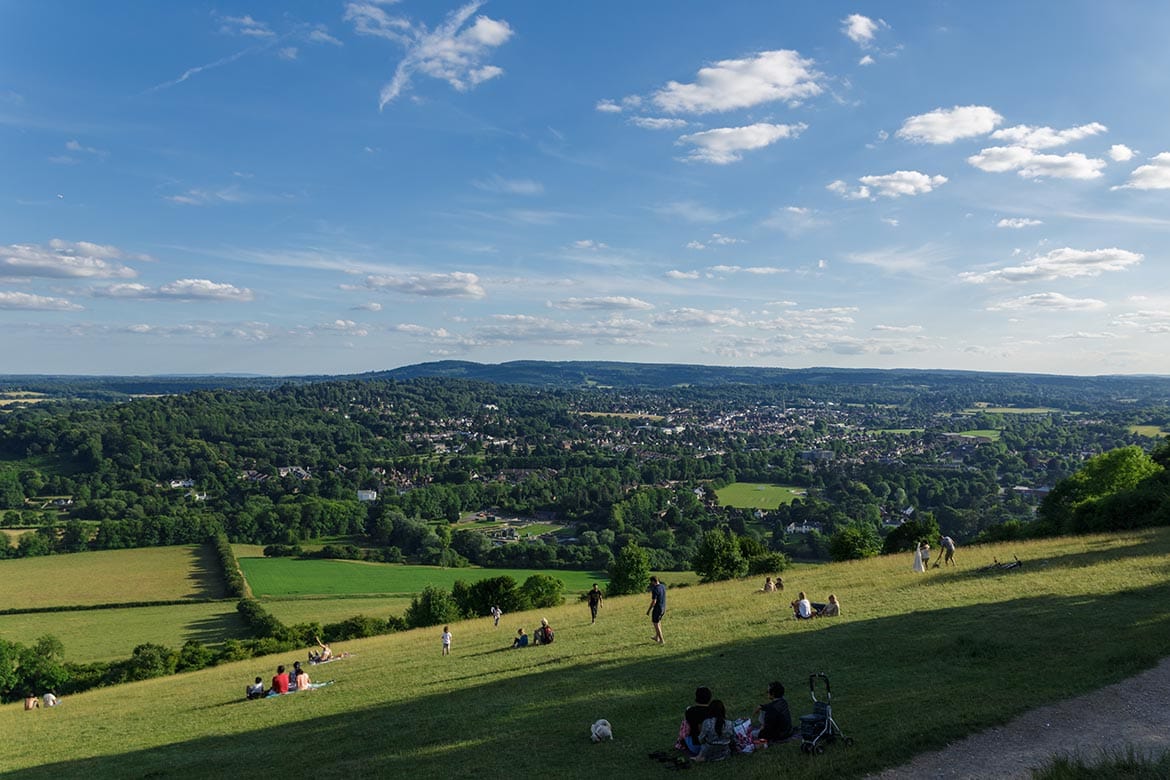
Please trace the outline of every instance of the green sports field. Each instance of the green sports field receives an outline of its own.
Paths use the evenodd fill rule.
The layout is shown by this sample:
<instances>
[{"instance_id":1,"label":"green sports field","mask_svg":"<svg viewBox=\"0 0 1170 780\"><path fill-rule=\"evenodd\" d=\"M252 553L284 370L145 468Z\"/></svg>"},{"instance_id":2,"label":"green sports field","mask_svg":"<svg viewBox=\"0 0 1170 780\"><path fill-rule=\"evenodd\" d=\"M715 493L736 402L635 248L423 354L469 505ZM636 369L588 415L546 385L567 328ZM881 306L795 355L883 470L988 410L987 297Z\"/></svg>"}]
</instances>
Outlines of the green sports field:
<instances>
[{"instance_id":1,"label":"green sports field","mask_svg":"<svg viewBox=\"0 0 1170 780\"><path fill-rule=\"evenodd\" d=\"M716 491L720 504L724 506L752 509L775 509L782 505L790 504L794 499L802 497L805 493L804 489L792 486L777 485L757 483L736 482Z\"/></svg>"}]
</instances>

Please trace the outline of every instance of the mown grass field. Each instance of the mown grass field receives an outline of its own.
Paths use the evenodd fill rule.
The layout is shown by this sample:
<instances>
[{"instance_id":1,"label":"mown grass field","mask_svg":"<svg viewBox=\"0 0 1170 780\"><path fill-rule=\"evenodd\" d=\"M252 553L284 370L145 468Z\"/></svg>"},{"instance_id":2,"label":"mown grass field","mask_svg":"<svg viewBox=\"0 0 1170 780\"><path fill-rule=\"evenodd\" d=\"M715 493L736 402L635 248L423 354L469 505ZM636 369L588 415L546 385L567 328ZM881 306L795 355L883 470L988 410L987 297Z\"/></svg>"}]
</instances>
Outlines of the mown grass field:
<instances>
[{"instance_id":1,"label":"mown grass field","mask_svg":"<svg viewBox=\"0 0 1170 780\"><path fill-rule=\"evenodd\" d=\"M856 778L1010 719L1026 710L1115 682L1152 665L1170 649L1170 530L960 548L957 568L913 574L908 554L787 571L785 594L755 594L755 579L669 590L664 647L651 642L644 595L608 599L595 626L579 602L537 613L508 615L497 629L487 618L453 624L453 655L441 657L438 627L340 644L352 657L310 671L336 683L324 689L256 702L241 701L244 683L300 655L290 653L68 697L56 709L24 712L17 703L0 707L0 731L6 735L0 770L12 778L161 776L176 777L408 776L413 777L655 777L664 770L646 754L670 748L695 685L709 684L734 715L747 715L772 678L786 682L794 715L811 712L807 675L824 671L832 678L834 715L855 746L831 745L823 756L805 757L794 742L692 771L719 778ZM792 621L786 604L800 588L817 600L834 591L842 601L843 617L806 622ZM555 644L515 651L503 649L519 624L530 629L543 614L558 631ZM594 746L588 740L588 725L601 716L612 722L616 740ZM1026 562L1019 570L982 573L976 567L1017 555Z\"/></svg>"},{"instance_id":2,"label":"mown grass field","mask_svg":"<svg viewBox=\"0 0 1170 780\"><path fill-rule=\"evenodd\" d=\"M756 483L736 482L716 491L720 505L738 508L757 509L775 509L782 505L789 504L795 499L804 496L804 489L788 486Z\"/></svg>"},{"instance_id":3,"label":"mown grass field","mask_svg":"<svg viewBox=\"0 0 1170 780\"><path fill-rule=\"evenodd\" d=\"M961 432L957 435L971 437L980 437L987 438L993 441L997 441L1001 437L1002 431L995 429L974 429Z\"/></svg>"},{"instance_id":4,"label":"mown grass field","mask_svg":"<svg viewBox=\"0 0 1170 780\"><path fill-rule=\"evenodd\" d=\"M1152 438L1158 438L1170 436L1170 430L1165 430L1159 425L1132 425L1128 427L1131 432L1141 436Z\"/></svg>"},{"instance_id":5,"label":"mown grass field","mask_svg":"<svg viewBox=\"0 0 1170 780\"><path fill-rule=\"evenodd\" d=\"M212 645L229 638L244 638L250 635L238 614L235 601L179 605L6 615L0 615L0 637L26 645L32 645L39 636L50 634L63 641L66 660L79 663L114 660L128 658L136 646L149 642L177 649L190 638Z\"/></svg>"},{"instance_id":6,"label":"mown grass field","mask_svg":"<svg viewBox=\"0 0 1170 780\"><path fill-rule=\"evenodd\" d=\"M452 568L316 559L271 558L241 557L238 562L257 598L315 595L390 594L408 595L419 592L429 585L449 590L457 579L469 583L490 577L509 576L521 583L537 571L512 569ZM559 578L565 583L567 593L579 593L589 589L594 582L603 583L608 579L604 573L563 570L548 570L543 572Z\"/></svg>"},{"instance_id":7,"label":"mown grass field","mask_svg":"<svg viewBox=\"0 0 1170 780\"><path fill-rule=\"evenodd\" d=\"M265 598L261 600L265 609L286 624L316 622L321 624L336 623L358 615L387 619L391 615L401 617L411 602L412 595L391 596L355 596L332 598L304 597L298 598Z\"/></svg>"},{"instance_id":8,"label":"mown grass field","mask_svg":"<svg viewBox=\"0 0 1170 780\"><path fill-rule=\"evenodd\" d=\"M0 578L3 582L3 608L33 608L188 599L216 599L226 597L218 562L207 546L164 547L79 553L67 556L51 556L0 560Z\"/></svg>"}]
</instances>

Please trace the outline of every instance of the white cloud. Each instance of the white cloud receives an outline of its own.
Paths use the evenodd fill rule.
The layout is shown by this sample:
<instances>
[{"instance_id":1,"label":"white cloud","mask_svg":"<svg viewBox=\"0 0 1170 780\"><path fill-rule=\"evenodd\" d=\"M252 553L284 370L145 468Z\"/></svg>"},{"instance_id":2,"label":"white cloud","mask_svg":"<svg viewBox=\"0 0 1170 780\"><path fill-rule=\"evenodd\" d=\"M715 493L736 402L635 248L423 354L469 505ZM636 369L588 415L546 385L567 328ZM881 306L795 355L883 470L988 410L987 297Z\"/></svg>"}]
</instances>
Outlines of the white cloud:
<instances>
[{"instance_id":1,"label":"white cloud","mask_svg":"<svg viewBox=\"0 0 1170 780\"><path fill-rule=\"evenodd\" d=\"M931 271L951 259L951 253L944 248L934 244L926 244L915 248L892 247L862 252L848 253L845 257L849 262L874 266L888 273L902 273L923 274ZM823 268L827 265L820 261L819 267Z\"/></svg>"},{"instance_id":2,"label":"white cloud","mask_svg":"<svg viewBox=\"0 0 1170 780\"><path fill-rule=\"evenodd\" d=\"M640 128L653 130L668 129L680 129L690 124L685 120L674 118L638 117L631 117L629 121L632 124Z\"/></svg>"},{"instance_id":3,"label":"white cloud","mask_svg":"<svg viewBox=\"0 0 1170 780\"><path fill-rule=\"evenodd\" d=\"M698 223L711 223L725 221L735 215L729 212L722 212L692 201L677 201L652 208L657 213L664 216L679 217L689 222Z\"/></svg>"},{"instance_id":4,"label":"white cloud","mask_svg":"<svg viewBox=\"0 0 1170 780\"><path fill-rule=\"evenodd\" d=\"M854 13L842 20L842 32L852 41L864 47L872 43L879 28L885 26L885 21L876 21L863 15Z\"/></svg>"},{"instance_id":5,"label":"white cloud","mask_svg":"<svg viewBox=\"0 0 1170 780\"><path fill-rule=\"evenodd\" d=\"M825 226L829 222L817 216L816 212L806 207L788 206L776 210L762 222L767 227L780 230L789 235L796 235Z\"/></svg>"},{"instance_id":6,"label":"white cloud","mask_svg":"<svg viewBox=\"0 0 1170 780\"><path fill-rule=\"evenodd\" d=\"M291 61L297 59L299 52L297 47L284 47L278 50L278 55L283 59Z\"/></svg>"},{"instance_id":7,"label":"white cloud","mask_svg":"<svg viewBox=\"0 0 1170 780\"><path fill-rule=\"evenodd\" d=\"M400 95L410 84L414 73L421 73L445 81L458 91L464 91L504 73L498 66L485 64L486 58L513 35L513 31L506 21L497 20L481 15L468 25L469 20L483 4L482 0L475 0L452 12L432 31L425 24L402 17L391 16L374 2L352 2L347 4L344 19L352 23L357 33L392 40L405 46L406 51L391 80L381 90L379 100L380 109Z\"/></svg>"},{"instance_id":8,"label":"white cloud","mask_svg":"<svg viewBox=\"0 0 1170 780\"><path fill-rule=\"evenodd\" d=\"M898 227L900 223L898 219L889 217L884 217L880 220L891 227Z\"/></svg>"},{"instance_id":9,"label":"white cloud","mask_svg":"<svg viewBox=\"0 0 1170 780\"><path fill-rule=\"evenodd\" d=\"M742 159L742 152L762 148L782 139L796 137L808 127L804 124L788 125L764 123L757 123L749 126L730 128L719 128L681 136L676 143L683 144L690 144L696 147L685 160L722 164L731 163Z\"/></svg>"},{"instance_id":10,"label":"white cloud","mask_svg":"<svg viewBox=\"0 0 1170 780\"><path fill-rule=\"evenodd\" d=\"M475 180L471 183L479 189L490 192L507 194L536 195L544 193L544 187L542 183L531 179L508 179L495 174L488 180Z\"/></svg>"},{"instance_id":11,"label":"white cloud","mask_svg":"<svg viewBox=\"0 0 1170 780\"><path fill-rule=\"evenodd\" d=\"M871 329L879 332L902 333L918 333L924 331L923 327L919 325L898 326L878 324Z\"/></svg>"},{"instance_id":12,"label":"white cloud","mask_svg":"<svg viewBox=\"0 0 1170 780\"><path fill-rule=\"evenodd\" d=\"M1062 155L1038 154L1026 147L1013 146L986 148L966 159L971 165L986 172L999 173L1015 170L1023 178L1063 178L1085 180L1099 178L1106 164L1104 160L1088 157L1080 153L1069 153Z\"/></svg>"},{"instance_id":13,"label":"white cloud","mask_svg":"<svg viewBox=\"0 0 1170 780\"><path fill-rule=\"evenodd\" d=\"M202 206L229 203L244 203L251 199L241 191L235 184L213 191L202 189L191 189L184 193L163 197L168 201L180 205Z\"/></svg>"},{"instance_id":14,"label":"white cloud","mask_svg":"<svg viewBox=\"0 0 1170 780\"><path fill-rule=\"evenodd\" d=\"M322 323L317 326L318 330L332 331L341 333L345 335L359 337L367 336L369 332L366 327L351 320L346 320L338 319L331 322Z\"/></svg>"},{"instance_id":15,"label":"white cloud","mask_svg":"<svg viewBox=\"0 0 1170 780\"><path fill-rule=\"evenodd\" d=\"M685 248L693 250L704 250L707 248L706 244L696 240L693 240L688 242L685 246Z\"/></svg>"},{"instance_id":16,"label":"white cloud","mask_svg":"<svg viewBox=\"0 0 1170 780\"><path fill-rule=\"evenodd\" d=\"M1170 310L1164 309L1160 310L1141 310L1120 314L1115 319L1115 324L1126 328L1138 330L1142 332L1154 334L1165 334L1170 333Z\"/></svg>"},{"instance_id":17,"label":"white cloud","mask_svg":"<svg viewBox=\"0 0 1170 780\"><path fill-rule=\"evenodd\" d=\"M956 106L950 109L939 108L927 113L910 117L906 120L896 134L899 138L917 143L945 144L966 138L984 135L990 132L1003 121L1003 117L988 106Z\"/></svg>"},{"instance_id":18,"label":"white cloud","mask_svg":"<svg viewBox=\"0 0 1170 780\"><path fill-rule=\"evenodd\" d=\"M1090 311L1105 308L1106 304L1102 300L1088 298L1082 299L1074 299L1059 293L1049 292L1030 295L1004 301L986 307L990 311L1004 311L1027 310L1042 312L1057 311Z\"/></svg>"},{"instance_id":19,"label":"white cloud","mask_svg":"<svg viewBox=\"0 0 1170 780\"><path fill-rule=\"evenodd\" d=\"M873 65L875 62L874 58L870 55L865 55L858 60L858 65L862 66L866 66Z\"/></svg>"},{"instance_id":20,"label":"white cloud","mask_svg":"<svg viewBox=\"0 0 1170 780\"><path fill-rule=\"evenodd\" d=\"M569 310L645 310L654 308L652 304L638 298L622 296L608 296L604 297L578 298L570 298L548 304L553 308Z\"/></svg>"},{"instance_id":21,"label":"white cloud","mask_svg":"<svg viewBox=\"0 0 1170 780\"><path fill-rule=\"evenodd\" d=\"M119 284L95 289L92 293L97 297L142 299L151 300L204 300L246 302L253 300L254 296L249 288L239 288L227 283L218 283L205 279L181 279L154 288L138 283Z\"/></svg>"},{"instance_id":22,"label":"white cloud","mask_svg":"<svg viewBox=\"0 0 1170 780\"><path fill-rule=\"evenodd\" d=\"M688 328L711 327L742 326L744 322L741 316L736 312L708 311L686 307L676 309L654 316L653 321L654 325L677 328Z\"/></svg>"},{"instance_id":23,"label":"white cloud","mask_svg":"<svg viewBox=\"0 0 1170 780\"><path fill-rule=\"evenodd\" d=\"M590 239L582 239L573 242L573 247L579 249L594 251L599 251L609 249L607 244Z\"/></svg>"},{"instance_id":24,"label":"white cloud","mask_svg":"<svg viewBox=\"0 0 1170 780\"><path fill-rule=\"evenodd\" d=\"M476 274L463 272L453 272L442 274L378 275L367 276L366 283L367 288L390 290L402 293L427 297L457 297L478 299L485 297L486 293Z\"/></svg>"},{"instance_id":25,"label":"white cloud","mask_svg":"<svg viewBox=\"0 0 1170 780\"><path fill-rule=\"evenodd\" d=\"M861 186L854 190L850 190L847 184L839 180L831 183L825 187L847 199L862 199L877 196L892 198L918 195L930 192L948 181L946 177L939 175L932 176L916 171L904 171L900 170L889 174L864 176L859 179Z\"/></svg>"},{"instance_id":26,"label":"white cloud","mask_svg":"<svg viewBox=\"0 0 1170 780\"><path fill-rule=\"evenodd\" d=\"M1150 163L1138 167L1131 174L1127 183L1113 189L1136 189L1141 190L1170 189L1170 152L1163 152L1151 158Z\"/></svg>"},{"instance_id":27,"label":"white cloud","mask_svg":"<svg viewBox=\"0 0 1170 780\"><path fill-rule=\"evenodd\" d=\"M1110 147L1109 154L1112 160L1119 162L1124 162L1130 160L1135 156L1135 152L1127 146L1122 144L1115 144Z\"/></svg>"},{"instance_id":28,"label":"white cloud","mask_svg":"<svg viewBox=\"0 0 1170 780\"><path fill-rule=\"evenodd\" d=\"M106 246L84 242L68 242L53 238L48 247L16 244L0 247L0 277L20 276L60 278L133 278L138 274L134 269L116 261L121 260L150 260L147 256L127 254L112 246Z\"/></svg>"},{"instance_id":29,"label":"white cloud","mask_svg":"<svg viewBox=\"0 0 1170 780\"><path fill-rule=\"evenodd\" d=\"M89 154L100 158L104 158L108 156L108 152L91 146L85 146L76 140L71 140L65 143L65 148L72 152L79 152Z\"/></svg>"},{"instance_id":30,"label":"white cloud","mask_svg":"<svg viewBox=\"0 0 1170 780\"><path fill-rule=\"evenodd\" d=\"M1053 250L1044 255L1032 258L1020 265L984 272L965 272L960 274L960 278L966 281L979 284L995 281L1017 282L1042 281L1082 277L1095 277L1107 272L1123 271L1142 262L1144 255L1116 248L1092 250L1078 250L1066 247Z\"/></svg>"},{"instance_id":31,"label":"white cloud","mask_svg":"<svg viewBox=\"0 0 1170 780\"><path fill-rule=\"evenodd\" d=\"M1007 141L1009 145L1035 150L1047 149L1060 146L1108 131L1104 124L1094 122L1089 124L1059 131L1049 127L1036 127L1022 125L1001 129L992 133L990 137L1000 140Z\"/></svg>"},{"instance_id":32,"label":"white cloud","mask_svg":"<svg viewBox=\"0 0 1170 780\"><path fill-rule=\"evenodd\" d=\"M325 43L337 46L343 46L343 42L331 35L324 26L319 26L307 34L307 40L314 43Z\"/></svg>"},{"instance_id":33,"label":"white cloud","mask_svg":"<svg viewBox=\"0 0 1170 780\"><path fill-rule=\"evenodd\" d=\"M0 309L7 310L71 311L83 310L83 307L62 298L48 297L20 292L6 291L0 291Z\"/></svg>"},{"instance_id":34,"label":"white cloud","mask_svg":"<svg viewBox=\"0 0 1170 780\"><path fill-rule=\"evenodd\" d=\"M595 110L604 113L621 113L623 110L622 106L611 99L601 99L595 105Z\"/></svg>"},{"instance_id":35,"label":"white cloud","mask_svg":"<svg viewBox=\"0 0 1170 780\"><path fill-rule=\"evenodd\" d=\"M381 303L373 302L369 302L352 307L355 310L361 310L373 312L380 312L383 307Z\"/></svg>"},{"instance_id":36,"label":"white cloud","mask_svg":"<svg viewBox=\"0 0 1170 780\"><path fill-rule=\"evenodd\" d=\"M257 38L269 38L276 35L266 23L255 20L249 14L241 17L223 16L219 17L221 23L220 32L225 34L238 35Z\"/></svg>"},{"instance_id":37,"label":"white cloud","mask_svg":"<svg viewBox=\"0 0 1170 780\"><path fill-rule=\"evenodd\" d=\"M790 50L763 51L749 59L722 60L699 70L694 83L687 84L671 81L651 97L652 101L659 109L668 113L694 113L701 114L747 108L773 101L796 103L821 93L823 89L818 82L822 75L813 69L814 62Z\"/></svg>"},{"instance_id":38,"label":"white cloud","mask_svg":"<svg viewBox=\"0 0 1170 780\"><path fill-rule=\"evenodd\" d=\"M685 245L686 248L694 250L702 250L707 248L712 245L719 246L726 246L744 243L747 241L718 233L713 233L706 243L696 240L692 240Z\"/></svg>"},{"instance_id":39,"label":"white cloud","mask_svg":"<svg viewBox=\"0 0 1170 780\"><path fill-rule=\"evenodd\" d=\"M1043 224L1041 220L1026 218L1002 218L997 223L997 227L1002 228L1019 229L1036 226Z\"/></svg>"},{"instance_id":40,"label":"white cloud","mask_svg":"<svg viewBox=\"0 0 1170 780\"><path fill-rule=\"evenodd\" d=\"M666 272L665 277L676 280L691 280L698 279L701 274L697 271L683 271L675 269Z\"/></svg>"}]
</instances>

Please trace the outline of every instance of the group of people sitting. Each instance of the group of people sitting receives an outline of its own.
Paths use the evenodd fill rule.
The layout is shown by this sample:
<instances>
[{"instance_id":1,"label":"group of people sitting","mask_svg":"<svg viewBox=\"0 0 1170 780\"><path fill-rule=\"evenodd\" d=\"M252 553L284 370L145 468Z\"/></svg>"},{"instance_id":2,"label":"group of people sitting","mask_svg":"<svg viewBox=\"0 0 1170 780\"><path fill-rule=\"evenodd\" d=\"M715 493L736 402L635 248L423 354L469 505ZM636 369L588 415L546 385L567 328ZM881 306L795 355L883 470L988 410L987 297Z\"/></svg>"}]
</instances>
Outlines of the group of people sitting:
<instances>
[{"instance_id":1,"label":"group of people sitting","mask_svg":"<svg viewBox=\"0 0 1170 780\"><path fill-rule=\"evenodd\" d=\"M551 644L554 639L554 633L547 619L541 618L541 625L536 631L532 638L534 645ZM525 647L529 645L529 636L522 627L518 629L517 637L514 640L511 646L513 649Z\"/></svg>"},{"instance_id":2,"label":"group of people sitting","mask_svg":"<svg viewBox=\"0 0 1170 780\"><path fill-rule=\"evenodd\" d=\"M783 591L784 587L782 578L778 577L774 580L769 576L767 576L764 584L758 592L765 593L774 593L778 591Z\"/></svg>"},{"instance_id":3,"label":"group of people sitting","mask_svg":"<svg viewBox=\"0 0 1170 780\"><path fill-rule=\"evenodd\" d=\"M795 619L809 619L817 617L833 617L841 614L839 601L835 595L829 594L827 603L818 603L810 602L805 593L801 591L797 599L791 602Z\"/></svg>"},{"instance_id":4,"label":"group of people sitting","mask_svg":"<svg viewBox=\"0 0 1170 780\"><path fill-rule=\"evenodd\" d=\"M311 683L309 676L298 660L291 671L286 671L285 665L279 665L271 681L271 686L265 689L262 677L256 677L254 683L246 687L246 699L257 699L311 689L317 686Z\"/></svg>"},{"instance_id":5,"label":"group of people sitting","mask_svg":"<svg viewBox=\"0 0 1170 780\"><path fill-rule=\"evenodd\" d=\"M737 750L746 752L790 739L798 733L793 724L783 684L773 680L766 689L769 700L756 706L749 719L741 720L738 724L727 716L726 706L722 700L714 699L710 688L703 686L696 689L694 703L686 708L675 747L683 751L695 761L702 762L724 760Z\"/></svg>"}]
</instances>

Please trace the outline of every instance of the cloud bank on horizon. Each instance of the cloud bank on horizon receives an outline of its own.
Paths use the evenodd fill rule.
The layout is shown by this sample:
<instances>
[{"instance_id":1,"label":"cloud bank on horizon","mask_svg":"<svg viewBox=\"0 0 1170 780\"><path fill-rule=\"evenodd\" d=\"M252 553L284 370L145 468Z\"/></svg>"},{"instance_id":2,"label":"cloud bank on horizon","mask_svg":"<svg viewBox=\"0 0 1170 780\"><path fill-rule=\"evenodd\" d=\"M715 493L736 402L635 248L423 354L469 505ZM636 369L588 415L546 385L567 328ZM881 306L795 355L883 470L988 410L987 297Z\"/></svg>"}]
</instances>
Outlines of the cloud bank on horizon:
<instances>
[{"instance_id":1,"label":"cloud bank on horizon","mask_svg":"<svg viewBox=\"0 0 1170 780\"><path fill-rule=\"evenodd\" d=\"M771 366L918 367L1081 374L1164 373L1170 341L1170 145L1160 108L1170 100L1170 50L1161 39L1170 7L1152 0L1117 5L1075 0L1055 14L1023 6L1010 31L978 5L885 1L848 8L730 0L714 15L660 1L585 7L478 0L446 5L409 0L354 0L308 4L252 2L135 5L71 8L69 18L35 4L7 10L0 66L0 360L4 373L350 373L431 360L591 359Z\"/></svg>"}]
</instances>

